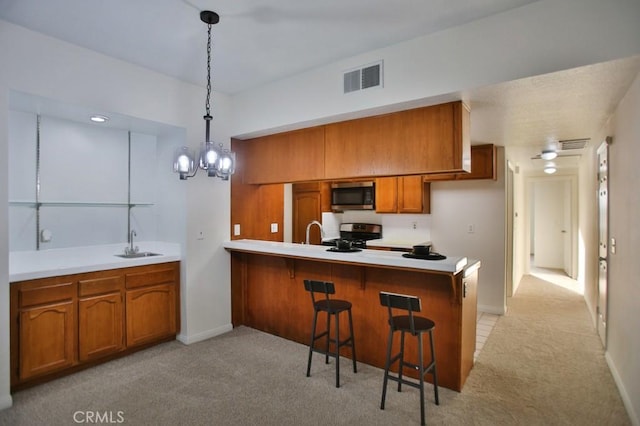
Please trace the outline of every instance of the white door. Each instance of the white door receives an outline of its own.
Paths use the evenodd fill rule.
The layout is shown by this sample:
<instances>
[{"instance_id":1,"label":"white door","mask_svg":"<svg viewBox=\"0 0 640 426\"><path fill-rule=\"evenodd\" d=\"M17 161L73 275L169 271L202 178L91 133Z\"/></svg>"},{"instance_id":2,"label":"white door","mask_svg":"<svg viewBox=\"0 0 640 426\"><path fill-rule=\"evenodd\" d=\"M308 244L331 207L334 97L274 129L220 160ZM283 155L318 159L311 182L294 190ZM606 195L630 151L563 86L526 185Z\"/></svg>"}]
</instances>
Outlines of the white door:
<instances>
[{"instance_id":1,"label":"white door","mask_svg":"<svg viewBox=\"0 0 640 426\"><path fill-rule=\"evenodd\" d=\"M539 267L565 270L566 265L571 265L571 241L570 237L571 199L571 187L568 180L549 179L536 181L534 185L534 219L535 223L534 248L535 255L534 260L535 266Z\"/></svg>"},{"instance_id":2,"label":"white door","mask_svg":"<svg viewBox=\"0 0 640 426\"><path fill-rule=\"evenodd\" d=\"M611 138L607 138L607 141L603 142L598 149L598 209L599 214L598 221L599 249L599 264L598 287L597 325L599 334L603 344L606 348L607 297L608 275L607 271L608 263L608 167L608 144Z\"/></svg>"},{"instance_id":3,"label":"white door","mask_svg":"<svg viewBox=\"0 0 640 426\"><path fill-rule=\"evenodd\" d=\"M564 214L563 221L563 228L561 232L563 240L563 259L564 257L563 269L567 276L574 278L572 267L572 232L571 217L572 211L571 207L572 203L571 186L571 182L567 180L563 180L563 189L564 193L563 198L564 205L563 214Z\"/></svg>"}]
</instances>

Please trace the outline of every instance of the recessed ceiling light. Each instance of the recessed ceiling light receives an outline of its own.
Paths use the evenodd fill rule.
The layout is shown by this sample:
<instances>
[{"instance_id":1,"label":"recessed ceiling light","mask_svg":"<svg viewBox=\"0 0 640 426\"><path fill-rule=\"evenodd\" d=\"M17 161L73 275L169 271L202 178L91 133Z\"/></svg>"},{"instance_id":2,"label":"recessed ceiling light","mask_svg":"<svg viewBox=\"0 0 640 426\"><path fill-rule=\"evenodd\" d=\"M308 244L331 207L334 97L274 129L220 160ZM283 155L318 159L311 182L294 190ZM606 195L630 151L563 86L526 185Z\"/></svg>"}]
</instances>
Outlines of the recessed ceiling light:
<instances>
[{"instance_id":1,"label":"recessed ceiling light","mask_svg":"<svg viewBox=\"0 0 640 426\"><path fill-rule=\"evenodd\" d=\"M99 123L103 123L109 120L109 117L101 115L92 115L89 119L93 122Z\"/></svg>"},{"instance_id":2,"label":"recessed ceiling light","mask_svg":"<svg viewBox=\"0 0 640 426\"><path fill-rule=\"evenodd\" d=\"M556 172L557 171L556 167L552 166L548 166L544 168L544 172L548 174L552 174Z\"/></svg>"},{"instance_id":3,"label":"recessed ceiling light","mask_svg":"<svg viewBox=\"0 0 640 426\"><path fill-rule=\"evenodd\" d=\"M556 151L552 150L543 150L541 154L541 158L544 160L552 160L556 158L558 154L557 153Z\"/></svg>"}]
</instances>

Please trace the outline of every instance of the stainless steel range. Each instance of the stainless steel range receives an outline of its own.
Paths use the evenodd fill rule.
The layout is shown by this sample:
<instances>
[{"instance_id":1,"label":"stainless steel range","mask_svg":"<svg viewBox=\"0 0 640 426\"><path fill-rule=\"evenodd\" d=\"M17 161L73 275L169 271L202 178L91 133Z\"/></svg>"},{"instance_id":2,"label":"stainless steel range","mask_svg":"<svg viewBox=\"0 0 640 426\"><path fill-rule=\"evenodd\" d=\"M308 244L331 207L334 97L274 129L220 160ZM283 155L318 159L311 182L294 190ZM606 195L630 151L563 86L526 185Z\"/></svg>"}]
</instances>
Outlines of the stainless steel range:
<instances>
[{"instance_id":1,"label":"stainless steel range","mask_svg":"<svg viewBox=\"0 0 640 426\"><path fill-rule=\"evenodd\" d=\"M366 248L366 241L376 239L382 238L382 226L377 224L359 223L344 223L340 225L340 239L350 241L352 246L356 248ZM323 241L323 245L335 246L338 239Z\"/></svg>"}]
</instances>

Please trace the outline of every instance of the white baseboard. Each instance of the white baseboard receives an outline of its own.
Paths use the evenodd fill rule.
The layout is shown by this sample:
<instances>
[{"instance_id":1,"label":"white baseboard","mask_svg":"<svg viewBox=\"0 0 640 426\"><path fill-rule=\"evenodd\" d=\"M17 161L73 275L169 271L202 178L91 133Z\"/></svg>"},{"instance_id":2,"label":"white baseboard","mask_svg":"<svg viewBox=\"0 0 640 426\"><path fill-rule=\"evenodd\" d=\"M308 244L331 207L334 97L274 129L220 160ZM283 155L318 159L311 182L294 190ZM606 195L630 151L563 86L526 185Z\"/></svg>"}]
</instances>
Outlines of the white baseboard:
<instances>
[{"instance_id":1,"label":"white baseboard","mask_svg":"<svg viewBox=\"0 0 640 426\"><path fill-rule=\"evenodd\" d=\"M605 358L623 401L623 403L630 418L632 425L636 426L640 426L640 420L639 413L636 413L632 403L632 401L626 390L619 374L612 359L611 359L608 350L605 354Z\"/></svg>"},{"instance_id":2,"label":"white baseboard","mask_svg":"<svg viewBox=\"0 0 640 426\"><path fill-rule=\"evenodd\" d=\"M203 341L216 336L229 332L233 329L233 325L230 323L223 326L203 332L192 335L179 334L176 339L184 344L187 345Z\"/></svg>"},{"instance_id":3,"label":"white baseboard","mask_svg":"<svg viewBox=\"0 0 640 426\"><path fill-rule=\"evenodd\" d=\"M503 315L505 314L507 309L506 306L500 307L498 307L490 305L478 305L476 309L480 312L498 315Z\"/></svg>"},{"instance_id":4,"label":"white baseboard","mask_svg":"<svg viewBox=\"0 0 640 426\"><path fill-rule=\"evenodd\" d=\"M12 406L12 398L10 394L6 394L8 395L4 395L0 396L0 410L3 410L8 408Z\"/></svg>"}]
</instances>

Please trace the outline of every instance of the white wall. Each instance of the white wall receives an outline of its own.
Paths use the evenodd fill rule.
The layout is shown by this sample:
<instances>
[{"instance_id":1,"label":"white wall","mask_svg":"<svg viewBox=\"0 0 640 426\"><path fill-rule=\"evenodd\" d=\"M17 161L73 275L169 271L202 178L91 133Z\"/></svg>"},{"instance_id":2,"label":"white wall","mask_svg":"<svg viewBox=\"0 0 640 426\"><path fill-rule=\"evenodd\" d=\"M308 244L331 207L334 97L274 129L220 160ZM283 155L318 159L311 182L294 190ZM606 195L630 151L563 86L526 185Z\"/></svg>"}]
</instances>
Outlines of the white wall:
<instances>
[{"instance_id":1,"label":"white wall","mask_svg":"<svg viewBox=\"0 0 640 426\"><path fill-rule=\"evenodd\" d=\"M5 160L0 160L0 410L10 406L12 402L10 391L10 354L9 317L10 313L9 302L8 262L9 256L8 219L8 168ZM0 159L8 159L8 115L3 112L8 111L8 92L0 83L0 130Z\"/></svg>"},{"instance_id":2,"label":"white wall","mask_svg":"<svg viewBox=\"0 0 640 426\"><path fill-rule=\"evenodd\" d=\"M464 98L464 90L516 79L634 55L640 52L640 28L635 19L640 13L640 3L634 0L542 0L500 14L437 33L359 55L233 96L233 135L255 135L359 116L397 109L406 109L419 104L434 104ZM342 74L345 70L384 59L384 89L342 94ZM473 105L469 105L472 112L471 122L473 135Z\"/></svg>"},{"instance_id":3,"label":"white wall","mask_svg":"<svg viewBox=\"0 0 640 426\"><path fill-rule=\"evenodd\" d=\"M640 157L640 73L636 78L632 86L618 106L611 125L613 140L609 153L609 227L610 237L616 239L616 254L609 253L607 344L606 356L634 424L640 426L640 363L637 358L640 353L640 264L638 260L638 249L640 245L640 227L638 223L640 218L640 169L637 164Z\"/></svg>"},{"instance_id":4,"label":"white wall","mask_svg":"<svg viewBox=\"0 0 640 426\"><path fill-rule=\"evenodd\" d=\"M465 256L481 260L482 264L479 273L478 296L478 310L503 315L506 311L505 265L505 229L506 225L505 216L505 171L504 148L498 147L498 179L494 181L490 180L439 182L431 183L432 195L432 221L431 238L434 244L434 249L439 252ZM473 225L474 233L468 233L468 225Z\"/></svg>"},{"instance_id":5,"label":"white wall","mask_svg":"<svg viewBox=\"0 0 640 426\"><path fill-rule=\"evenodd\" d=\"M204 87L197 87L97 53L53 39L0 20L0 123L0 229L2 236L0 247L0 409L10 404L9 383L9 307L7 227L8 219L8 187L7 163L9 95L10 91L24 92L65 103L90 107L105 113L111 112L183 128L187 144L196 149L204 136L203 105ZM168 162L165 174L158 173L159 182L170 181L180 186L184 197L172 201L186 212L182 223L172 223L169 217L162 218L163 223L187 230L182 233L183 243L181 308L182 320L181 340L189 343L231 329L229 259L220 243L228 238L229 208L229 183L199 175L187 182L178 182L178 178L172 174ZM214 119L213 140L229 145L229 98L221 94L216 94L212 106ZM195 240L198 231L204 231L205 240ZM181 145L184 141L175 140L175 146ZM181 238L169 231L166 235ZM173 217L181 217L178 211Z\"/></svg>"},{"instance_id":6,"label":"white wall","mask_svg":"<svg viewBox=\"0 0 640 426\"><path fill-rule=\"evenodd\" d=\"M136 231L136 241L157 241L157 235L155 198L157 192L156 159L157 136L131 132L131 178L129 184L129 135L126 129L114 128L104 124L81 123L40 114L40 177L40 202L73 203L67 206L45 204L39 209L40 230L49 230L52 235L51 241L40 241L40 250L101 244L127 243L129 187L131 191L131 203L141 203L131 209L131 229ZM9 110L9 200L32 203L27 205L10 204L10 251L33 250L37 248L37 229L35 203L37 113ZM99 206L95 203L114 203L121 204Z\"/></svg>"}]
</instances>

